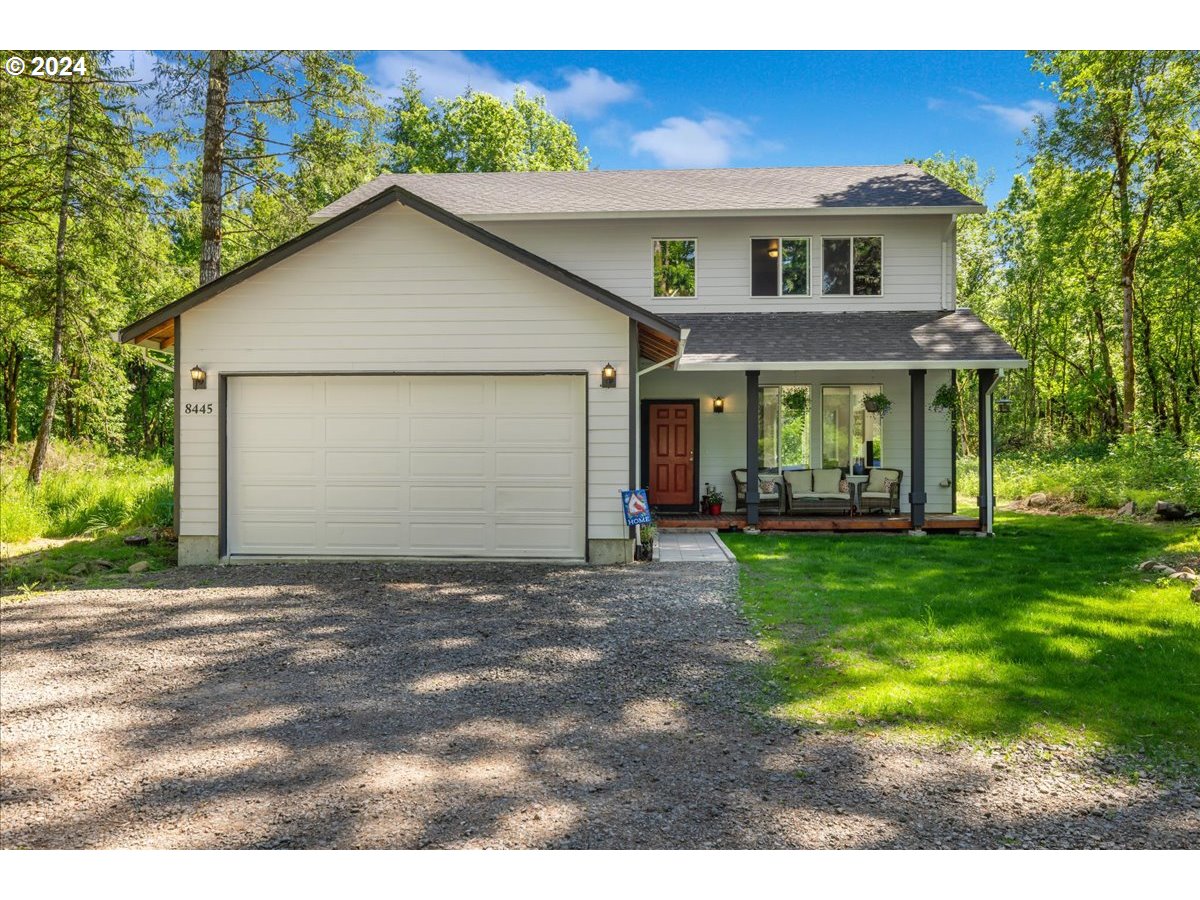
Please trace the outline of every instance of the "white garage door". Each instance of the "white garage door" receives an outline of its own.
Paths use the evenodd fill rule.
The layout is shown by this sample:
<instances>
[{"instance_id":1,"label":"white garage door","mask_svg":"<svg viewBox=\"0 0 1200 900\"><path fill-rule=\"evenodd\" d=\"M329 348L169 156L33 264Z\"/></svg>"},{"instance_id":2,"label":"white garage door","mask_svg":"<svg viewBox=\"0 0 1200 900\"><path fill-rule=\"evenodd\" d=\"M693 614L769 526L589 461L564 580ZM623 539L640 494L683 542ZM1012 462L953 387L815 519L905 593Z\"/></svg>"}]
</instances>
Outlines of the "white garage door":
<instances>
[{"instance_id":1,"label":"white garage door","mask_svg":"<svg viewBox=\"0 0 1200 900\"><path fill-rule=\"evenodd\" d=\"M437 556L583 558L585 543L586 450L585 379L581 376L233 376L228 381L227 465L228 553L248 555Z\"/></svg>"}]
</instances>

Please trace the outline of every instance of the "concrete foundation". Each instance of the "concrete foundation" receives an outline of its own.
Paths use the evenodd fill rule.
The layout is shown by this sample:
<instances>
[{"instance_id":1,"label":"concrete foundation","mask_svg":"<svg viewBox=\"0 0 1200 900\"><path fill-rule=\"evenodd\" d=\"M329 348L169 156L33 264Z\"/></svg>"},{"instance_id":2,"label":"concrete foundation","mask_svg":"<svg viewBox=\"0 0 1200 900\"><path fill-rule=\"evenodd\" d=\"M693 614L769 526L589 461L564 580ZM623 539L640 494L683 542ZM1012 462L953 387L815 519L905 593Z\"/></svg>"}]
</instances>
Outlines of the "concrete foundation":
<instances>
[{"instance_id":1,"label":"concrete foundation","mask_svg":"<svg viewBox=\"0 0 1200 900\"><path fill-rule=\"evenodd\" d=\"M177 565L184 566L217 565L219 561L219 542L217 536L195 535L181 535L178 540L177 551Z\"/></svg>"},{"instance_id":2,"label":"concrete foundation","mask_svg":"<svg viewBox=\"0 0 1200 900\"><path fill-rule=\"evenodd\" d=\"M634 559L634 543L632 539L588 539L588 563L595 565L615 565L632 563Z\"/></svg>"}]
</instances>

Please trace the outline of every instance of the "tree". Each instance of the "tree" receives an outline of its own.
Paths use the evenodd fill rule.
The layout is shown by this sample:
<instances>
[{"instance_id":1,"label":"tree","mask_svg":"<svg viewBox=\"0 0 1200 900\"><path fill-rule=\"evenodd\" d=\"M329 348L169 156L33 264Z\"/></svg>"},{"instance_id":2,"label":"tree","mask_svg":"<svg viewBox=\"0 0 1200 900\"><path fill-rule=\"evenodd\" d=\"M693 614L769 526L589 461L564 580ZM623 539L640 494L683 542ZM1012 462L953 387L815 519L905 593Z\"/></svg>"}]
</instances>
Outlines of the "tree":
<instances>
[{"instance_id":1,"label":"tree","mask_svg":"<svg viewBox=\"0 0 1200 900\"><path fill-rule=\"evenodd\" d=\"M1163 177L1164 166L1174 152L1194 137L1194 125L1200 105L1196 87L1200 78L1200 54L1194 51L1060 51L1033 53L1034 68L1053 79L1050 86L1059 102L1052 121L1040 123L1035 146L1041 152L1086 171L1100 171L1109 176L1103 184L1104 197L1113 207L1122 306L1123 426L1127 433L1134 431L1137 394L1135 354L1135 295L1140 259L1156 207L1165 200L1169 181ZM1153 366L1148 357L1142 363Z\"/></svg>"},{"instance_id":2,"label":"tree","mask_svg":"<svg viewBox=\"0 0 1200 900\"><path fill-rule=\"evenodd\" d=\"M43 153L45 163L32 169L36 178L23 209L29 239L43 246L52 241L53 251L44 255L41 267L32 272L25 291L26 313L36 315L49 306L49 351L44 402L27 478L34 485L40 481L60 399L67 387L71 368L63 360L68 326L88 321L114 292L113 274L121 253L125 218L144 202L135 175L142 162L137 146L135 92L124 78L124 71L110 66L108 54L71 54L86 58L86 74L77 71L44 78L27 75L26 100L36 112L21 135L23 153ZM81 344L86 344L92 335L81 325Z\"/></svg>"},{"instance_id":3,"label":"tree","mask_svg":"<svg viewBox=\"0 0 1200 900\"><path fill-rule=\"evenodd\" d=\"M303 228L305 213L290 194L289 168L299 161L300 153L287 128L297 123L324 122L327 129L352 129L359 120L376 115L365 76L354 67L350 53L322 51L210 51L198 52L172 51L159 56L154 83L160 108L179 114L181 123L174 133L180 145L199 151L199 282L205 284L221 275L228 197L249 191L273 199L287 225L281 229L286 239ZM307 148L328 146L329 141L307 143Z\"/></svg>"},{"instance_id":4,"label":"tree","mask_svg":"<svg viewBox=\"0 0 1200 900\"><path fill-rule=\"evenodd\" d=\"M548 111L544 97L531 98L518 89L510 103L490 94L472 91L452 99L437 99L431 106L424 101L417 75L411 72L390 109L388 136L392 145L388 165L393 172L407 173L584 170L591 164L586 148L581 148L574 128Z\"/></svg>"}]
</instances>

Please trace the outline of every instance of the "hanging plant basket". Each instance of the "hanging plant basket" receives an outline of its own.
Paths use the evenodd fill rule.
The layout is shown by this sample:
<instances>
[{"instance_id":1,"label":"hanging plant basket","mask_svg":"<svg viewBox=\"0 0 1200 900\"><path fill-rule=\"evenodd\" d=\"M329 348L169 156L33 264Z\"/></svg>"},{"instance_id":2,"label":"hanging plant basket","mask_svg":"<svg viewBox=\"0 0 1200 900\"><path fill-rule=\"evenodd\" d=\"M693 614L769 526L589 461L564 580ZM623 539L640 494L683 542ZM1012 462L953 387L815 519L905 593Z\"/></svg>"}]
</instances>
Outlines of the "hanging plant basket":
<instances>
[{"instance_id":1,"label":"hanging plant basket","mask_svg":"<svg viewBox=\"0 0 1200 900\"><path fill-rule=\"evenodd\" d=\"M871 413L876 413L882 416L887 414L890 410L893 404L886 394L882 393L865 396L863 399L863 405L866 410Z\"/></svg>"},{"instance_id":2,"label":"hanging plant basket","mask_svg":"<svg viewBox=\"0 0 1200 900\"><path fill-rule=\"evenodd\" d=\"M929 408L933 411L944 413L947 419L952 422L957 418L960 400L957 386L948 382L939 387L931 401Z\"/></svg>"}]
</instances>

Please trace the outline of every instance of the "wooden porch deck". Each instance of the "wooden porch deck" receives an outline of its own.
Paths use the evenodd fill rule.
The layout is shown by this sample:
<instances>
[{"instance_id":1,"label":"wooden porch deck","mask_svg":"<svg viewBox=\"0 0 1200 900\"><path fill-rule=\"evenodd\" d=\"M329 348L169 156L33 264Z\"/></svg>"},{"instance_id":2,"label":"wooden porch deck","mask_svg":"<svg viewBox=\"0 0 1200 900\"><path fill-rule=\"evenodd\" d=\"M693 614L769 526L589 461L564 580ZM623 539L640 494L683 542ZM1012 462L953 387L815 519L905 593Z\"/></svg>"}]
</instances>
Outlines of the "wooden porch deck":
<instances>
[{"instance_id":1,"label":"wooden porch deck","mask_svg":"<svg viewBox=\"0 0 1200 900\"><path fill-rule=\"evenodd\" d=\"M811 532L890 532L911 530L912 524L909 515L865 515L859 516L781 515L765 512L760 514L759 530L766 531ZM655 524L661 529L688 529L739 530L746 528L746 513L723 513L718 516L689 513L655 512ZM974 531L979 529L979 517L936 513L926 515L924 530L928 532L949 532Z\"/></svg>"}]
</instances>

